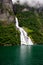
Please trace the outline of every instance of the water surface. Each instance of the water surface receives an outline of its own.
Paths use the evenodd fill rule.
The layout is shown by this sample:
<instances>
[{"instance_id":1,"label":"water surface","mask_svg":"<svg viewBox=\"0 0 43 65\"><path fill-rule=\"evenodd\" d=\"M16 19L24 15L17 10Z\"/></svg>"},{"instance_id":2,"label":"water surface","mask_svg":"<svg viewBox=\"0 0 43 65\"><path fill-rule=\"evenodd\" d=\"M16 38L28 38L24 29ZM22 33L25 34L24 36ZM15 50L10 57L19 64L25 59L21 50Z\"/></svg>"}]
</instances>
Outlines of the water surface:
<instances>
[{"instance_id":1,"label":"water surface","mask_svg":"<svg viewBox=\"0 0 43 65\"><path fill-rule=\"evenodd\" d=\"M19 46L5 47L0 47L0 65L43 65L43 46L39 45L27 46L21 45L23 46Z\"/></svg>"}]
</instances>

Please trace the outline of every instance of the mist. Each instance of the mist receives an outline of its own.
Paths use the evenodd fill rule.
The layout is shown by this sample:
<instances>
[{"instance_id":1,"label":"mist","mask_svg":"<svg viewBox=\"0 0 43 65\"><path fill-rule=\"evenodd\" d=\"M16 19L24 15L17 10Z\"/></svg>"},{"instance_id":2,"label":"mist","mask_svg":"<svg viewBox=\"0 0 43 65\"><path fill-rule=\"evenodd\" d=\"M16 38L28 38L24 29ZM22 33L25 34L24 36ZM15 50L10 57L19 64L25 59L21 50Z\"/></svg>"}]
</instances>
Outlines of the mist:
<instances>
[{"instance_id":1,"label":"mist","mask_svg":"<svg viewBox=\"0 0 43 65\"><path fill-rule=\"evenodd\" d=\"M40 8L38 7L43 7L43 0L12 0L13 4L17 3L19 1L20 6L21 5L25 5L25 4L31 7Z\"/></svg>"}]
</instances>

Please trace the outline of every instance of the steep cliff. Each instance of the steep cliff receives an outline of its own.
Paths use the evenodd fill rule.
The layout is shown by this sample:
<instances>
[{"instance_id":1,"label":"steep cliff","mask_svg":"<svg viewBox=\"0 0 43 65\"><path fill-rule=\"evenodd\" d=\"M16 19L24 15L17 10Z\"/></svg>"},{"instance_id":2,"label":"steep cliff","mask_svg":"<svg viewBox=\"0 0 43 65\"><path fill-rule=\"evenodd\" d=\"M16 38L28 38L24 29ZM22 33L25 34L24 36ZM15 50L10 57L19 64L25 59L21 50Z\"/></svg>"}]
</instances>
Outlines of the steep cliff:
<instances>
[{"instance_id":1,"label":"steep cliff","mask_svg":"<svg viewBox=\"0 0 43 65\"><path fill-rule=\"evenodd\" d=\"M0 0L0 20L3 21L7 21L7 23L12 22L14 20L13 11L12 0Z\"/></svg>"},{"instance_id":2,"label":"steep cliff","mask_svg":"<svg viewBox=\"0 0 43 65\"><path fill-rule=\"evenodd\" d=\"M1 45L6 46L6 45L9 46L14 45L18 44L16 45L20 44L20 39L19 34L20 36L19 31L16 30L16 27L14 23L14 16L13 9L12 0L0 0L0 47Z\"/></svg>"}]
</instances>

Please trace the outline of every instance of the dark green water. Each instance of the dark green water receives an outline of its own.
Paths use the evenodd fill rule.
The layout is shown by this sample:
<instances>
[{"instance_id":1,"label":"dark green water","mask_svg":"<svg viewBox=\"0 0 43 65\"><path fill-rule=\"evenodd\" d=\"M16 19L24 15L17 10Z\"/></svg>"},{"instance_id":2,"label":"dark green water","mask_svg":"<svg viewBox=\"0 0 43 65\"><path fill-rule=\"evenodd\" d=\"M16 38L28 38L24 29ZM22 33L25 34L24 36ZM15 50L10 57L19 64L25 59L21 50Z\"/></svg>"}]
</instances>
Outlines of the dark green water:
<instances>
[{"instance_id":1,"label":"dark green water","mask_svg":"<svg viewBox=\"0 0 43 65\"><path fill-rule=\"evenodd\" d=\"M43 65L43 46L39 45L41 46L36 46L38 45L34 46L19 46L5 47L0 47L0 65Z\"/></svg>"}]
</instances>

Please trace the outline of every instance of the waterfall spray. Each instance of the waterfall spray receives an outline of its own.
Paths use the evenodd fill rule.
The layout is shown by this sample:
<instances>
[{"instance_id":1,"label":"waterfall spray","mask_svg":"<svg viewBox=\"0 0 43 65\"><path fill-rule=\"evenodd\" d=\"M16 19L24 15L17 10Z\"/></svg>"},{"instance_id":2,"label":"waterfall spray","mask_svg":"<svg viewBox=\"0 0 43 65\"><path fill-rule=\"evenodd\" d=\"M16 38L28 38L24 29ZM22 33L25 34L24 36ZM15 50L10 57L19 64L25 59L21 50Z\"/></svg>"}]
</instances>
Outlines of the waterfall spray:
<instances>
[{"instance_id":1,"label":"waterfall spray","mask_svg":"<svg viewBox=\"0 0 43 65\"><path fill-rule=\"evenodd\" d=\"M16 23L16 28L18 28L20 32L20 35L21 45L33 45L33 42L31 40L29 36L28 38L26 31L21 27L19 27L19 25L17 17L15 17Z\"/></svg>"}]
</instances>

